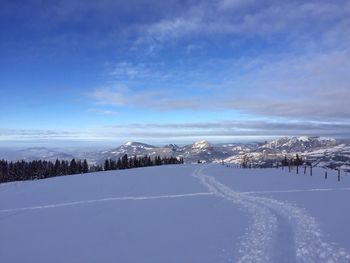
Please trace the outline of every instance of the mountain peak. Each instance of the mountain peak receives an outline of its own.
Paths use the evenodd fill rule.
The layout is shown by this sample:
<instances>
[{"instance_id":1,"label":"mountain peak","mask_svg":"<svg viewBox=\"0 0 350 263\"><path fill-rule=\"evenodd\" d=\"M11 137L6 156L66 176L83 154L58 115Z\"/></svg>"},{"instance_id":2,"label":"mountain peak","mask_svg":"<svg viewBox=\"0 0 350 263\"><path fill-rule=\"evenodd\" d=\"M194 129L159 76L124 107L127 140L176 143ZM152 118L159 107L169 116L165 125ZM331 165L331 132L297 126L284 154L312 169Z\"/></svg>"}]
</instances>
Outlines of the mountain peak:
<instances>
[{"instance_id":1,"label":"mountain peak","mask_svg":"<svg viewBox=\"0 0 350 263\"><path fill-rule=\"evenodd\" d=\"M131 141L127 142L121 146L145 146L154 147L154 146L139 142L134 141Z\"/></svg>"},{"instance_id":2,"label":"mountain peak","mask_svg":"<svg viewBox=\"0 0 350 263\"><path fill-rule=\"evenodd\" d=\"M208 141L204 140L199 140L201 141L194 142L192 145L192 149L197 149L202 150L200 149L205 149L212 146Z\"/></svg>"},{"instance_id":3,"label":"mountain peak","mask_svg":"<svg viewBox=\"0 0 350 263\"><path fill-rule=\"evenodd\" d=\"M144 144L140 142L136 142L131 141L127 142L123 145L125 146L129 146L140 145L144 145Z\"/></svg>"},{"instance_id":4,"label":"mountain peak","mask_svg":"<svg viewBox=\"0 0 350 263\"><path fill-rule=\"evenodd\" d=\"M177 149L179 148L179 146L175 144L168 144L164 146L164 148Z\"/></svg>"}]
</instances>

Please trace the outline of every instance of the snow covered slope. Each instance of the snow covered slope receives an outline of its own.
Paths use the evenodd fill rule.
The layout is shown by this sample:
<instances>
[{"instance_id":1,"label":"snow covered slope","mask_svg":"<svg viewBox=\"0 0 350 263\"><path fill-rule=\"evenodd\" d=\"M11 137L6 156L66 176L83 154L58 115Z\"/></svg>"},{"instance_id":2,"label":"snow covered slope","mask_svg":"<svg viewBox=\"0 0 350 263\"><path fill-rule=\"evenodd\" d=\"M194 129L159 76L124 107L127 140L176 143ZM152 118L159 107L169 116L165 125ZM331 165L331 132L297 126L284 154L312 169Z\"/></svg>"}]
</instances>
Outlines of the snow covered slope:
<instances>
[{"instance_id":1,"label":"snow covered slope","mask_svg":"<svg viewBox=\"0 0 350 263\"><path fill-rule=\"evenodd\" d=\"M304 157L309 160L315 165L324 167L339 168L345 170L350 171L350 145L345 144L341 143L343 144L336 145L332 147L321 148L303 153Z\"/></svg>"},{"instance_id":2,"label":"snow covered slope","mask_svg":"<svg viewBox=\"0 0 350 263\"><path fill-rule=\"evenodd\" d=\"M350 262L350 237L348 201L350 197L350 177L342 173L340 183L334 171L328 170L328 180L324 179L324 169L314 168L313 175L278 169L237 169L214 164L210 165L175 165L95 173L53 178L37 181L0 184L0 248L1 262L189 262Z\"/></svg>"},{"instance_id":3,"label":"snow covered slope","mask_svg":"<svg viewBox=\"0 0 350 263\"><path fill-rule=\"evenodd\" d=\"M202 162L208 162L219 161L233 154L233 146L226 147L222 145L216 145L212 144L205 140L201 140L193 143L193 144L185 146L178 150L179 156L184 158L185 162L190 163L197 162L198 160Z\"/></svg>"},{"instance_id":4,"label":"snow covered slope","mask_svg":"<svg viewBox=\"0 0 350 263\"><path fill-rule=\"evenodd\" d=\"M285 137L270 141L255 148L240 151L225 159L224 162L229 163L241 164L244 159L248 160L248 162L254 166L265 167L271 167L272 164L280 163L286 155L289 159L295 158L296 154L303 157L303 159L311 163L316 166L341 169L346 171L350 171L350 147L349 143L345 143L334 139L335 138L300 136L302 137Z\"/></svg>"},{"instance_id":5,"label":"snow covered slope","mask_svg":"<svg viewBox=\"0 0 350 263\"><path fill-rule=\"evenodd\" d=\"M259 149L264 150L272 150L276 151L277 150L282 152L284 151L288 153L291 152L303 152L310 149L315 149L317 148L333 146L337 144L336 140L334 138L318 137L314 137L302 136L300 137L285 137L273 140L259 147Z\"/></svg>"}]
</instances>

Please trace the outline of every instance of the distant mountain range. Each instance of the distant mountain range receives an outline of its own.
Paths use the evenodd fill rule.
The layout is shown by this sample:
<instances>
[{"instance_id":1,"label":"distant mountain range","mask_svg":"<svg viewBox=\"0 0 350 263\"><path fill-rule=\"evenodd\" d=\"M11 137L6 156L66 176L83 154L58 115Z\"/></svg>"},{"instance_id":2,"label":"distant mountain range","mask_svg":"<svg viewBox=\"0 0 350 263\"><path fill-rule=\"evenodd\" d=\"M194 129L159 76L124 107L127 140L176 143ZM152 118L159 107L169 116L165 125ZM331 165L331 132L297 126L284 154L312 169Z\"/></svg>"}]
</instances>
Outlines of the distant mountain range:
<instances>
[{"instance_id":1,"label":"distant mountain range","mask_svg":"<svg viewBox=\"0 0 350 263\"><path fill-rule=\"evenodd\" d=\"M225 147L217 145L213 145L206 141L197 141L195 143L181 147L175 144L170 144L160 147L158 147L138 142L129 142L114 149L107 151L101 152L99 160L97 160L97 164L103 161L108 158L118 158L126 154L133 156L134 155L138 156L147 155L152 157L157 156L164 156L183 157L186 162L196 162L199 160L207 162L211 162L220 159L220 160L229 157L234 152L230 150L230 147Z\"/></svg>"},{"instance_id":2,"label":"distant mountain range","mask_svg":"<svg viewBox=\"0 0 350 263\"><path fill-rule=\"evenodd\" d=\"M345 170L350 171L350 142L340 141L333 138L319 137L312 137L302 136L300 137L284 137L259 145L258 143L255 149L247 150L243 150L240 152L225 159L223 162L241 164L244 158L248 159L250 163L256 166L269 166L281 160L286 156L289 158L293 158L297 154L306 161L311 163L315 166L319 166L333 168L339 168Z\"/></svg>"},{"instance_id":3,"label":"distant mountain range","mask_svg":"<svg viewBox=\"0 0 350 263\"><path fill-rule=\"evenodd\" d=\"M201 140L185 146L179 146L175 144L170 144L162 146L155 146L139 142L128 142L114 149L103 151L65 151L61 149L42 148L30 148L0 155L0 159L5 159L16 160L21 159L28 160L41 159L45 160L66 159L68 160L73 158L86 159L91 163L98 164L102 164L106 158L115 159L122 157L125 154L132 156L142 156L147 155L153 157L157 156L180 157L184 158L185 162L190 163L201 161L202 162L221 162L237 164L242 163L243 158L248 159L250 163L256 166L269 166L274 163L281 161L285 156L291 158L298 154L305 160L312 163L314 165L333 168L339 168L350 171L350 143L346 141L337 140L333 138L300 136L302 137L285 137L263 143L242 143L212 144L207 141Z\"/></svg>"}]
</instances>

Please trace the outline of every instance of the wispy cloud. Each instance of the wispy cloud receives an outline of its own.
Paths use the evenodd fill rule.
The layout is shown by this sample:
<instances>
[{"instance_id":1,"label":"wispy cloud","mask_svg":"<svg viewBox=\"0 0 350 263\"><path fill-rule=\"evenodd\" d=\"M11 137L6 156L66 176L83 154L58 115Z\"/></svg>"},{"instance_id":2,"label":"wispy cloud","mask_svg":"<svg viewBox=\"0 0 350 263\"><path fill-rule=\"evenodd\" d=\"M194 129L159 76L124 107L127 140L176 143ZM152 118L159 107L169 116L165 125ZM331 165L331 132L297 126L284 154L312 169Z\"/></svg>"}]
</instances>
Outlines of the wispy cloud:
<instances>
[{"instance_id":1,"label":"wispy cloud","mask_svg":"<svg viewBox=\"0 0 350 263\"><path fill-rule=\"evenodd\" d=\"M171 83L162 82L163 88L152 88L146 89L122 86L103 88L99 88L89 93L97 104L117 106L142 107L163 111L204 109L205 110L231 109L262 116L275 116L288 117L296 119L315 119L323 121L346 119L350 120L350 109L347 105L350 98L349 86L350 78L348 71L350 67L350 50L349 49L327 51L301 55L261 56L254 59L244 59L237 61L229 59L215 60L204 65L200 65L194 70L198 75L192 84L197 88L197 92L187 92L187 86L179 87L175 90L171 89ZM213 79L218 79L217 83L212 85L213 89L208 91L205 87L208 75ZM213 67L222 68L218 71L213 71ZM190 79L191 70L183 74L188 74Z\"/></svg>"},{"instance_id":2,"label":"wispy cloud","mask_svg":"<svg viewBox=\"0 0 350 263\"><path fill-rule=\"evenodd\" d=\"M344 136L350 132L350 124L340 122L336 123L332 122L292 121L283 120L277 121L255 120L257 121L228 121L206 122L178 123L157 124L157 123L138 124L118 125L112 126L111 128L116 130L120 134L126 133L132 136L150 138L156 134L157 137L187 137L191 136L200 137L215 136L219 137L236 136L274 136L297 135L319 135L340 136Z\"/></svg>"},{"instance_id":3,"label":"wispy cloud","mask_svg":"<svg viewBox=\"0 0 350 263\"><path fill-rule=\"evenodd\" d=\"M46 130L35 129L0 129L0 140L5 140L32 139L43 139L60 138L64 139L65 138L75 138L79 136L83 136L83 133L74 132L66 131Z\"/></svg>"},{"instance_id":4,"label":"wispy cloud","mask_svg":"<svg viewBox=\"0 0 350 263\"><path fill-rule=\"evenodd\" d=\"M33 130L0 129L0 141L17 140L76 140L94 140L119 141L140 140L156 142L181 142L201 139L205 139L217 141L234 141L238 138L254 138L256 139L261 138L283 136L293 136L298 135L347 137L350 132L350 124L345 122L327 122L305 121L290 121L283 119L277 121L263 120L242 121L240 120L233 121L229 120L208 122L166 123L161 124L157 123L136 123L98 127L92 128L88 130L74 131Z\"/></svg>"},{"instance_id":5,"label":"wispy cloud","mask_svg":"<svg viewBox=\"0 0 350 263\"><path fill-rule=\"evenodd\" d=\"M304 0L279 1L273 0L162 1L131 0L127 1L78 1L62 0L49 3L44 1L28 0L27 4L5 1L0 11L5 35L0 47L3 56L10 64L4 83L6 96L2 96L2 111L12 112L9 116L1 115L4 124L14 121L14 128L26 124L34 130L1 130L0 138L71 138L131 136L159 137L218 136L306 134L349 134L350 110L348 103L350 99L350 2L346 0ZM109 124L113 116L125 111L129 119L118 116L121 123L139 120L140 110L149 109L147 118L159 123L137 126L92 128L87 132L69 132L74 126ZM33 129L45 122L56 128L51 119L55 113L67 132L38 130ZM57 97L52 84L56 82L74 88ZM206 123L185 123L193 120L195 111ZM184 123L163 124L166 115ZM236 121L215 121L214 115L220 117L225 118L231 114ZM243 122L244 117L269 120L264 122ZM45 111L38 124L35 118L39 110ZM44 70L45 79L37 69L41 65L48 65ZM12 84L12 79L21 74L26 75ZM38 105L54 99L56 103L47 103L39 109ZM33 100L33 105L30 109L24 106ZM85 117L77 120L76 114L81 114ZM75 103L64 103L70 99Z\"/></svg>"},{"instance_id":6,"label":"wispy cloud","mask_svg":"<svg viewBox=\"0 0 350 263\"><path fill-rule=\"evenodd\" d=\"M105 115L118 115L119 113L120 112L109 110L97 108L92 108L88 110L90 111L88 112L92 112Z\"/></svg>"},{"instance_id":7,"label":"wispy cloud","mask_svg":"<svg viewBox=\"0 0 350 263\"><path fill-rule=\"evenodd\" d=\"M330 32L338 31L334 28L342 28L349 33L350 29L343 25L349 25L349 4L346 0L337 2L325 1L298 1L278 2L272 0L264 1L248 0L250 1L225 0L220 1L201 1L195 5L189 6L180 15L173 17L167 17L153 23L144 25L142 28L143 35L138 39L138 43L148 43L154 47L158 46L169 45L169 42L195 35L217 35L224 34L235 35L241 37L248 37L259 36L268 37L279 34L279 36L291 41L297 41L303 39L309 41L313 40L320 44L320 40L331 34L334 38L336 35ZM342 39L349 38L345 36L338 35ZM307 33L312 31L312 36Z\"/></svg>"},{"instance_id":8,"label":"wispy cloud","mask_svg":"<svg viewBox=\"0 0 350 263\"><path fill-rule=\"evenodd\" d=\"M304 119L315 119L323 121L342 119L350 119L350 111L348 107L350 77L347 72L350 67L350 5L348 1L333 2L329 1L291 1L287 2L259 1L222 0L213 2L200 1L195 5L189 5L185 11L141 26L138 44L165 47L169 47L175 42L200 37L208 37L210 42L224 35L231 35L231 40L256 37L265 39L267 43L276 36L280 45L285 42L284 52L264 52L260 55L234 58L209 59L202 63L192 64L192 62L184 63L179 67L174 66L166 71L160 67L152 68L152 64L123 62L115 65L114 74L118 80L140 80L151 79L162 83L155 88L147 87L148 91L142 91L142 84L123 90L112 88L103 91L106 95L105 103L119 105L140 106L156 110L203 109L209 110L232 109L245 113L263 116L277 116ZM181 92L175 95L172 91L174 83L186 83L176 88ZM104 102L96 92L95 97L100 104ZM212 86L215 91L210 93L204 87ZM197 95L193 92L187 93L188 89L197 89ZM168 79L161 79L165 74Z\"/></svg>"},{"instance_id":9,"label":"wispy cloud","mask_svg":"<svg viewBox=\"0 0 350 263\"><path fill-rule=\"evenodd\" d=\"M167 80L170 76L170 72L164 71L166 70L161 71L158 69L164 67L164 63L148 62L136 62L138 63L132 62L124 61L122 62L116 62L118 63L108 62L106 64L106 72L109 77L114 81L136 81L144 80L142 81L151 80Z\"/></svg>"},{"instance_id":10,"label":"wispy cloud","mask_svg":"<svg viewBox=\"0 0 350 263\"><path fill-rule=\"evenodd\" d=\"M116 87L96 88L87 95L94 99L96 104L101 105L106 105L120 107L124 106L133 107L144 107L144 106L148 107L155 102L155 99L159 96L163 96L164 92L160 91L151 91L137 90L131 89L126 86L117 85Z\"/></svg>"}]
</instances>

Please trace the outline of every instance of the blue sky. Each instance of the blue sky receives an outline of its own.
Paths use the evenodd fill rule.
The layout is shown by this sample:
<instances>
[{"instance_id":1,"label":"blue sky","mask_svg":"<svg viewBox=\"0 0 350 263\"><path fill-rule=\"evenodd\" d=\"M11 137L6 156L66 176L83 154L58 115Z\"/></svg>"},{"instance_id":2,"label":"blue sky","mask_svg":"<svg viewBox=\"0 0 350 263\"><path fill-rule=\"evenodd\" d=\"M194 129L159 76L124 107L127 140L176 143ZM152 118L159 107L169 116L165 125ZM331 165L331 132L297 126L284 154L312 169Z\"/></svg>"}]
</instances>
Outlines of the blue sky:
<instances>
[{"instance_id":1,"label":"blue sky","mask_svg":"<svg viewBox=\"0 0 350 263\"><path fill-rule=\"evenodd\" d=\"M135 140L155 143L174 142L180 143L200 139L215 141L232 141L288 135L322 135L344 137L350 133L350 86L350 0L327 1L220 0L214 1L114 1L110 0L94 1L59 0L55 1L30 0L24 1L2 0L0 12L0 144L43 141L53 145L59 141L76 142L97 141L103 143Z\"/></svg>"}]
</instances>

